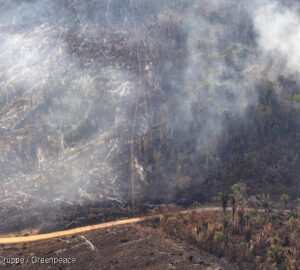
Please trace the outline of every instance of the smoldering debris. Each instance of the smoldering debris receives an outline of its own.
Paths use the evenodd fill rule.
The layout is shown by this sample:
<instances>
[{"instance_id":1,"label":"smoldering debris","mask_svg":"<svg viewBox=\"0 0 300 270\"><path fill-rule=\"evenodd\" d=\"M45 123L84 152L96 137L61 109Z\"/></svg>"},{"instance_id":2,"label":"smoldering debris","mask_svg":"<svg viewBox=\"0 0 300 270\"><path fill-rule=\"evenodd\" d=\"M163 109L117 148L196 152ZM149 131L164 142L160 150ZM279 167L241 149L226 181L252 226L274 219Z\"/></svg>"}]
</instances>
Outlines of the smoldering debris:
<instances>
[{"instance_id":1,"label":"smoldering debris","mask_svg":"<svg viewBox=\"0 0 300 270\"><path fill-rule=\"evenodd\" d=\"M124 208L124 216L129 214L125 205L138 201L153 204L178 200L189 201L188 193L208 175L217 175L224 167L218 155L221 148L232 140L229 127L235 122L248 123L249 108L256 105L259 95L259 84L263 81L272 80L287 67L290 74L298 67L286 53L291 51L296 52L298 33L291 35L287 43L278 47L281 55L274 54L274 48L269 46L273 38L279 40L278 35L268 35L268 25L264 24L264 14L280 19L273 31L280 34L287 27L282 18L288 15L293 26L298 24L298 14L285 7L285 11L280 12L267 1L261 4L257 1L241 1L237 6L235 1L149 1L110 0L104 1L91 0L82 2L73 0L57 1L0 1L0 169L0 204L1 218L7 220L6 227L13 223L29 227L46 222L54 224L64 216L78 210L81 214L76 218L67 222L74 225L83 216L82 208L104 202L117 202L119 209ZM25 221L25 216L32 217L32 224ZM106 207L102 207L95 215L100 215Z\"/></svg>"},{"instance_id":2,"label":"smoldering debris","mask_svg":"<svg viewBox=\"0 0 300 270\"><path fill-rule=\"evenodd\" d=\"M117 150L119 140L114 133L114 128L118 126L126 111L117 108L130 106L135 85L135 74L129 72L132 68L132 61L128 55L131 44L127 43L128 33L115 30L108 30L101 27L91 30L81 25L75 31L73 22L60 25L59 21L53 22L54 10L47 5L50 16L37 21L24 18L20 21L11 22L7 19L8 25L1 28L1 46L0 64L1 74L1 117L0 121L1 133L0 140L2 156L1 163L1 216L8 219L3 223L9 225L10 221L8 217L16 218L21 227L27 224L20 216L24 213L35 220L33 212L58 208L65 204L70 206L75 205L92 204L104 200L110 196L117 200L123 200L114 183L117 176L110 166L109 154ZM37 15L40 5L49 4L45 1L41 3L21 3L21 7L13 11L14 5L2 10L3 14L8 16L11 11L18 19L24 9ZM49 219L54 220L59 217L58 213ZM42 221L46 215L38 215ZM23 27L23 20L29 23ZM36 6L37 10L31 9Z\"/></svg>"}]
</instances>

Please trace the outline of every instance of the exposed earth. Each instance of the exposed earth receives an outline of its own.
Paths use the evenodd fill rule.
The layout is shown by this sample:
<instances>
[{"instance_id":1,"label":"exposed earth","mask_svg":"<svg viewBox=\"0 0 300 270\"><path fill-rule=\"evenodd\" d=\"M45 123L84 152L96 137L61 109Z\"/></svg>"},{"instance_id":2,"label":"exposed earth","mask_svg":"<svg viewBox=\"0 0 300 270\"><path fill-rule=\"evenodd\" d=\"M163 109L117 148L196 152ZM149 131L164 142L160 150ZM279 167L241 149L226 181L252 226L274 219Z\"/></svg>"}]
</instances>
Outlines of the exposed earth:
<instances>
[{"instance_id":1,"label":"exposed earth","mask_svg":"<svg viewBox=\"0 0 300 270\"><path fill-rule=\"evenodd\" d=\"M1 244L1 256L5 258L24 258L25 263L16 265L11 265L7 264L5 268L10 269L95 269L163 269L237 269L229 265L215 257L206 253L191 245L167 235L159 230L142 225L133 224L96 230L79 234L39 241L25 243L11 244ZM75 258L77 262L68 264L50 264L32 263L32 260L36 261L36 258ZM1 257L0 261L4 261Z\"/></svg>"}]
</instances>

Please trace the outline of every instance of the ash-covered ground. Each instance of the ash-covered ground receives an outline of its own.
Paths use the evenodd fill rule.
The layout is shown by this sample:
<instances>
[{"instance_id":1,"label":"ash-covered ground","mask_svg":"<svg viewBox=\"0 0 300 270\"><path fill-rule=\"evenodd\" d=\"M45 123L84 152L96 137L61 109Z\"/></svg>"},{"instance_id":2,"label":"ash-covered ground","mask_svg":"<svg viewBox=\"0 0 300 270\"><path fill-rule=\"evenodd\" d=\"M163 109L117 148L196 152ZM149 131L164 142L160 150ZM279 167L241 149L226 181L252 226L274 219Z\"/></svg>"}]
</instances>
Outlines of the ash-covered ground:
<instances>
[{"instance_id":1,"label":"ash-covered ground","mask_svg":"<svg viewBox=\"0 0 300 270\"><path fill-rule=\"evenodd\" d=\"M1 111L0 116L0 140L1 156L0 167L1 195L0 200L1 232L15 231L42 224L70 223L64 213L75 214L82 212L84 204L94 208L93 214L102 220L106 208L112 206L121 207L123 204L117 181L118 173L111 163L120 143L119 133L125 134L130 131L128 112L134 101L134 93L137 81L133 51L136 42L126 28L118 29L117 25L113 25L108 21L113 16L109 3L95 7L96 11L94 15L86 12L93 12L94 1L87 1L84 5L74 1L1 1L0 40L0 88ZM82 218L86 218L90 211L85 211Z\"/></svg>"}]
</instances>

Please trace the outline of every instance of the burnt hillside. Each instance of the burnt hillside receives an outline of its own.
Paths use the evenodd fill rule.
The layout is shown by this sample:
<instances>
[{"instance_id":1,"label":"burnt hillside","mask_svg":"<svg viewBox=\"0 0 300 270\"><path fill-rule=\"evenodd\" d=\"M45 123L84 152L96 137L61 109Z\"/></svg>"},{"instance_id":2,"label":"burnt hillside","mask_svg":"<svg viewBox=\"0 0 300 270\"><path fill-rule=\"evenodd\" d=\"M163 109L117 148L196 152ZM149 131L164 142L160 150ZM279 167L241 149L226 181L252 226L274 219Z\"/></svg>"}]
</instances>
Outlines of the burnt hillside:
<instances>
[{"instance_id":1,"label":"burnt hillside","mask_svg":"<svg viewBox=\"0 0 300 270\"><path fill-rule=\"evenodd\" d=\"M2 229L27 221L26 217L35 216L34 223L58 221L66 209L74 209L111 200L120 204L143 205L175 202L210 201L218 191L229 190L234 183L243 182L247 184L249 194L268 193L275 199L283 193L289 193L293 199L299 196L300 103L299 76L300 61L296 44L299 37L295 27L300 24L297 1L259 3L255 1L197 1L170 0L158 1L133 0L79 1L72 0L56 1L15 1L0 2L0 182L0 212L5 219ZM279 22L270 26L269 21Z\"/></svg>"}]
</instances>

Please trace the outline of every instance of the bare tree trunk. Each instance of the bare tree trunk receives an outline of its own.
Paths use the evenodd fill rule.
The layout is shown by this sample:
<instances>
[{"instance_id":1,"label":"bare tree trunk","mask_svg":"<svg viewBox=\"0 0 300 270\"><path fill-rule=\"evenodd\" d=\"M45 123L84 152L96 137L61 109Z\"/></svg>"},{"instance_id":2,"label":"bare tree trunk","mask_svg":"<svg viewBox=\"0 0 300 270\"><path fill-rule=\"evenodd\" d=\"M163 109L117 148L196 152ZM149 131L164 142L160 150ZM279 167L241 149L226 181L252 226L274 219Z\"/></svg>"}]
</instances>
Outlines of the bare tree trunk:
<instances>
[{"instance_id":1,"label":"bare tree trunk","mask_svg":"<svg viewBox=\"0 0 300 270\"><path fill-rule=\"evenodd\" d=\"M136 127L136 123L138 111L139 97L137 97L136 104L135 113L132 125L131 137L130 144L130 162L131 180L131 190L132 204L132 208L135 208L135 163L134 144L134 136ZM138 93L137 95L139 95Z\"/></svg>"},{"instance_id":2,"label":"bare tree trunk","mask_svg":"<svg viewBox=\"0 0 300 270\"><path fill-rule=\"evenodd\" d=\"M136 49L137 65L137 74L139 77L139 84L136 96L136 103L134 116L132 124L131 134L130 147L130 162L131 182L131 191L132 207L134 210L135 206L135 193L136 189L135 186L136 182L135 169L135 152L134 150L135 136L137 121L137 115L138 117L140 99L141 91L143 88L143 81L141 59L141 54L140 49L138 44Z\"/></svg>"}]
</instances>

